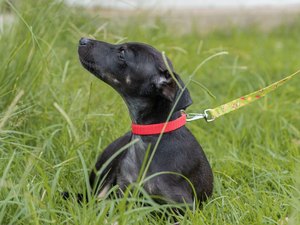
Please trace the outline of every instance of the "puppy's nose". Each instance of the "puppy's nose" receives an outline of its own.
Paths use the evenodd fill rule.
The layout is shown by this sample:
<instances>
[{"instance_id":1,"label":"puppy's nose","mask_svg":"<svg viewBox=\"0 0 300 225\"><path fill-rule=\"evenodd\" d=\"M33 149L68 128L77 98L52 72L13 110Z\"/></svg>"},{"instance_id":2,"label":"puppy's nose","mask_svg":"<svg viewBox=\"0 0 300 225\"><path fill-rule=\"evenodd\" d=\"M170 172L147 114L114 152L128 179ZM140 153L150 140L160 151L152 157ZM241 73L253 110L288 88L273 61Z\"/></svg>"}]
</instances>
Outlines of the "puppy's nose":
<instances>
[{"instance_id":1,"label":"puppy's nose","mask_svg":"<svg viewBox=\"0 0 300 225\"><path fill-rule=\"evenodd\" d=\"M79 42L79 45L83 46L87 45L90 41L90 39L86 38L81 38Z\"/></svg>"}]
</instances>

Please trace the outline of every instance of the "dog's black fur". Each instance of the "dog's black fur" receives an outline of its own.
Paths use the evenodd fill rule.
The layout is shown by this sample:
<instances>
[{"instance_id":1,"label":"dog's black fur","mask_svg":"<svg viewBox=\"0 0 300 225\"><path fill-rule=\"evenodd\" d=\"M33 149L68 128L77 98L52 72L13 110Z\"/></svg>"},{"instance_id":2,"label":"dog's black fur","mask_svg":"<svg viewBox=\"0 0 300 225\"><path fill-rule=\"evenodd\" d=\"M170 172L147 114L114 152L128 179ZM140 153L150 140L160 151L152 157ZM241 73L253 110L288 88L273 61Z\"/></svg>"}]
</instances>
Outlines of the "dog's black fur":
<instances>
[{"instance_id":1,"label":"dog's black fur","mask_svg":"<svg viewBox=\"0 0 300 225\"><path fill-rule=\"evenodd\" d=\"M170 75L163 60L161 53L151 46L140 43L127 43L115 45L86 38L82 38L79 42L78 52L81 63L87 70L112 87L122 96L128 107L132 122L139 124L152 124L165 122L175 103L176 99L180 97L170 120L174 120L181 115L180 111L185 109L193 103L187 89L180 95L181 90ZM160 196L158 203L171 202L192 204L196 198L201 202L211 195L213 187L213 176L211 168L201 147L188 129L184 126L178 129L163 135L159 143L148 171L147 176L164 171L176 172L188 178L193 185L198 196L194 196L191 186L182 176L167 174L157 176L147 181L143 187L151 196ZM126 187L137 180L148 146L151 154L158 139L159 135L138 136L129 132L109 145L98 158L97 162L90 175L90 184L95 195L102 196L113 186L118 185L123 192ZM134 139L140 140L128 148L112 160L99 176L96 174L111 156ZM180 78L175 72L169 59L167 60L178 81L184 86Z\"/></svg>"}]
</instances>

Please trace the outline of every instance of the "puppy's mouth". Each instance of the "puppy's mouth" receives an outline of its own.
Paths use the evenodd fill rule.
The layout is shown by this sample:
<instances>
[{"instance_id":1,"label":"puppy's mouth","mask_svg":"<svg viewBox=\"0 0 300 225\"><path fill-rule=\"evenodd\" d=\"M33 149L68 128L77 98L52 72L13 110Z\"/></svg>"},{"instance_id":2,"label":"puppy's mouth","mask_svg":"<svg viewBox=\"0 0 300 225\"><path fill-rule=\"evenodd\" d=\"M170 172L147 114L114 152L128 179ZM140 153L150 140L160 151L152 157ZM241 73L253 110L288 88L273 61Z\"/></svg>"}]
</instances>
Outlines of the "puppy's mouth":
<instances>
[{"instance_id":1,"label":"puppy's mouth","mask_svg":"<svg viewBox=\"0 0 300 225\"><path fill-rule=\"evenodd\" d=\"M104 79L104 76L102 72L101 73L101 68L94 62L86 59L83 57L79 56L80 61L83 66L83 67L96 76L101 79Z\"/></svg>"},{"instance_id":2,"label":"puppy's mouth","mask_svg":"<svg viewBox=\"0 0 300 225\"><path fill-rule=\"evenodd\" d=\"M96 67L98 67L94 62L90 62L80 58L80 61L84 68L88 70L90 72L98 77L102 78L102 73L98 70L100 69Z\"/></svg>"}]
</instances>

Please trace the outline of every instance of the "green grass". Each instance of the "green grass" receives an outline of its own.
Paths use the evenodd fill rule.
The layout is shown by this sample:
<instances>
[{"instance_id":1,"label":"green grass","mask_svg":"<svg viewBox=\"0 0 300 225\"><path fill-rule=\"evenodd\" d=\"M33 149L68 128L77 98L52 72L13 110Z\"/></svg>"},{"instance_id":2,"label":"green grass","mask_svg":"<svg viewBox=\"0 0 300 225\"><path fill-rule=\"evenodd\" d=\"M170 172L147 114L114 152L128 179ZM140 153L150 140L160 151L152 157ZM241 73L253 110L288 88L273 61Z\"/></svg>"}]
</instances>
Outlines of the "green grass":
<instances>
[{"instance_id":1,"label":"green grass","mask_svg":"<svg viewBox=\"0 0 300 225\"><path fill-rule=\"evenodd\" d=\"M186 81L200 63L208 57L220 51L228 51L229 55L217 57L204 65L192 78L204 85L215 95L215 100L194 82L189 87L194 103L187 112L200 112L263 87L290 74L300 68L300 20L290 25L285 25L268 32L261 32L254 27L240 29L234 28L202 35L195 31L183 35L177 34L175 28L168 27L157 19L154 26L146 26L142 18L134 18L127 23L106 19L96 14L90 14L81 9L70 8L53 1L16 1L15 5L2 3L3 11L12 13L15 17L14 25L4 27L4 32L0 34L0 141L0 224L111 224L117 220L120 224L172 224L172 219L165 216L153 216L150 212L157 210L173 215L162 206L155 204L148 198L142 199L134 198L105 200L81 206L72 201L63 201L57 193L64 190L76 193L84 190L88 171L103 148L130 128L130 121L126 107L119 96L109 87L92 76L81 67L77 55L77 44L80 37L88 36L114 43L124 40L146 42L165 52L173 62L177 71ZM188 210L186 215L176 218L183 224L288 224L284 221L287 217L290 224L300 224L300 150L300 77L296 78L258 102L223 117L210 124L203 121L194 122L187 125L202 145L213 168L215 186L213 196L204 204L202 209L194 212ZM147 206L141 207L147 201Z\"/></svg>"}]
</instances>

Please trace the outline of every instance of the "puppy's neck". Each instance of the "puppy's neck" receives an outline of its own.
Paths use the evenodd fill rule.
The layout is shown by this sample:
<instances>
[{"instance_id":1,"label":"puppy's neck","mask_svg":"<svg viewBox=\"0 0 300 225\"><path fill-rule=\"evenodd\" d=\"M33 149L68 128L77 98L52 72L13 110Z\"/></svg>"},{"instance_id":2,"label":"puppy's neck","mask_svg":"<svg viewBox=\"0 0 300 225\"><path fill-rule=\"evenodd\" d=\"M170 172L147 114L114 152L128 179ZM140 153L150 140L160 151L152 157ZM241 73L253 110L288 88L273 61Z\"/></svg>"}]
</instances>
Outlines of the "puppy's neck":
<instances>
[{"instance_id":1,"label":"puppy's neck","mask_svg":"<svg viewBox=\"0 0 300 225\"><path fill-rule=\"evenodd\" d=\"M145 124L145 125L149 124L162 123L166 121L172 109L172 103L164 99L156 99L156 100L148 98L136 98L132 97L130 98L126 98L125 101L129 110L130 115L133 123L140 124ZM171 116L170 120L174 120L180 116L180 112L173 112Z\"/></svg>"}]
</instances>

